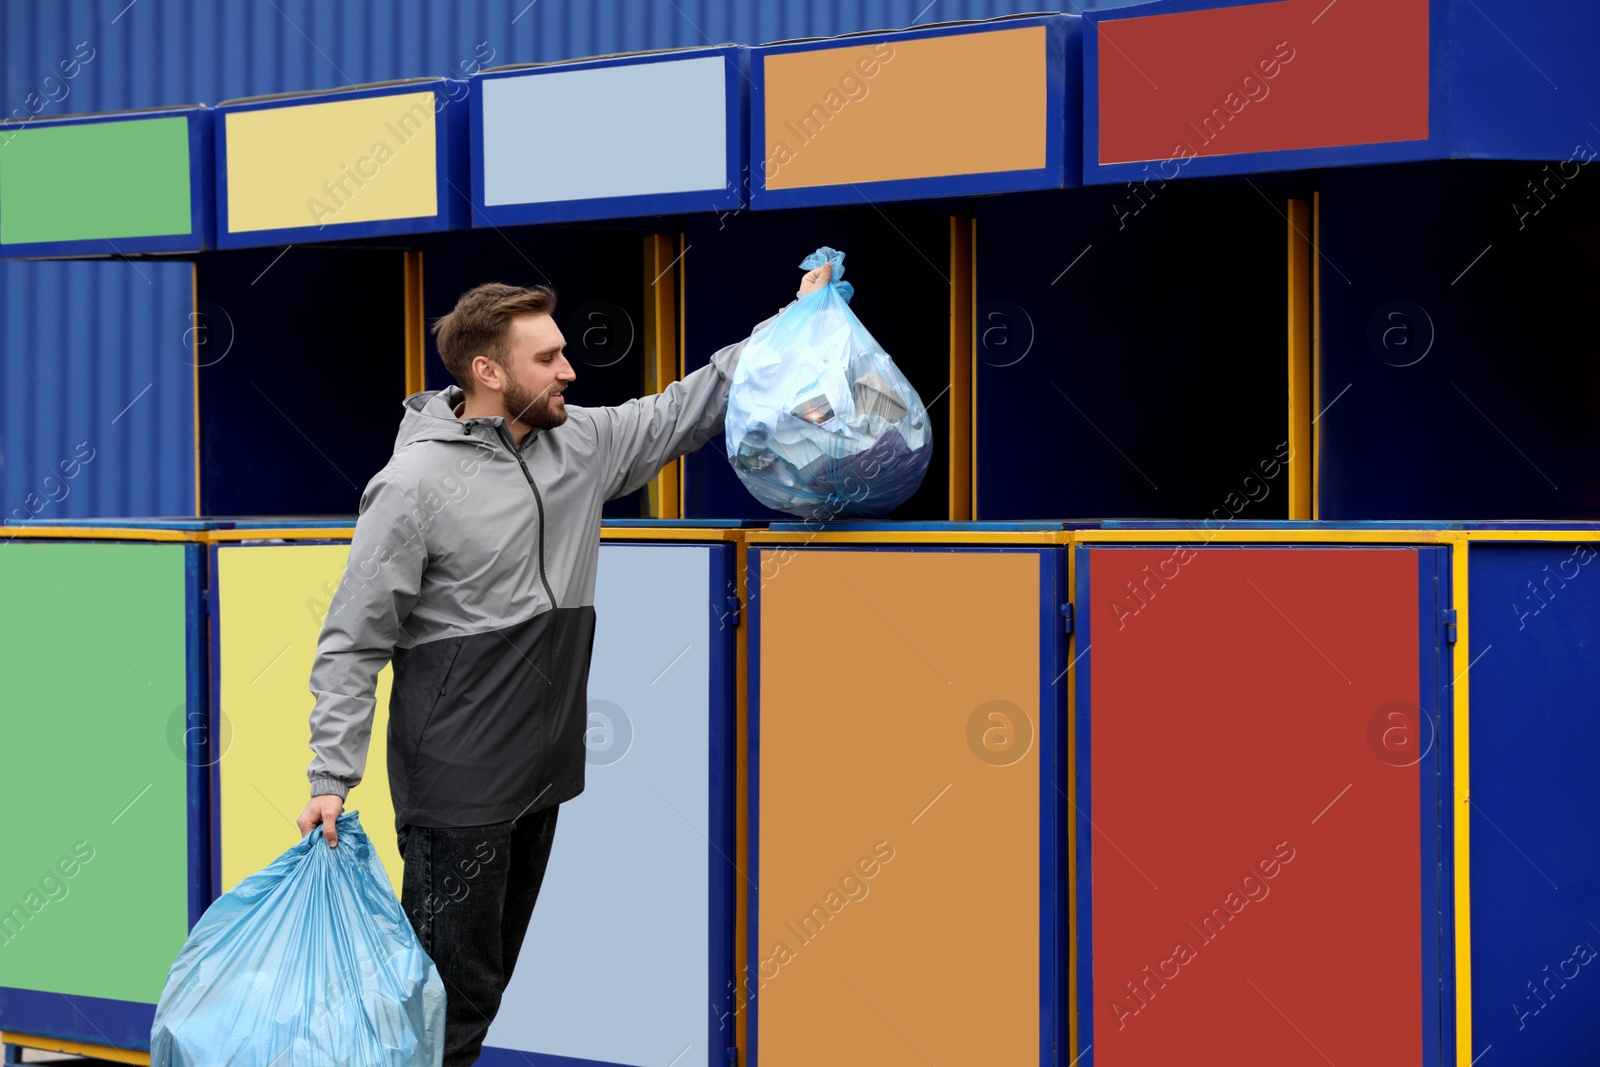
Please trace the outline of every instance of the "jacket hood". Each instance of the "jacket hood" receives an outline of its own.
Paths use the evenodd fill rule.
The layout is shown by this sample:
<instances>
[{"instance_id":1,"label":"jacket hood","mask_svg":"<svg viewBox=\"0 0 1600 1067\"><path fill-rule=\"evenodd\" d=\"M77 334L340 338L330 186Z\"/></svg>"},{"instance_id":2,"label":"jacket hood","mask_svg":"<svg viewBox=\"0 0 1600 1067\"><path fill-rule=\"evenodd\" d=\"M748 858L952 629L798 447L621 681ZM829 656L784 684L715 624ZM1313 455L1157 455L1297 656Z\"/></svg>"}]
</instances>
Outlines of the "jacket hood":
<instances>
[{"instance_id":1,"label":"jacket hood","mask_svg":"<svg viewBox=\"0 0 1600 1067\"><path fill-rule=\"evenodd\" d=\"M478 440L501 445L499 431L507 425L502 416L487 416L464 419L457 417L455 411L464 401L464 393L459 386L453 385L441 390L417 392L406 397L403 403L403 415L394 446L396 453L409 444L424 441L472 443ZM521 444L525 447L537 437L540 431L534 429Z\"/></svg>"}]
</instances>

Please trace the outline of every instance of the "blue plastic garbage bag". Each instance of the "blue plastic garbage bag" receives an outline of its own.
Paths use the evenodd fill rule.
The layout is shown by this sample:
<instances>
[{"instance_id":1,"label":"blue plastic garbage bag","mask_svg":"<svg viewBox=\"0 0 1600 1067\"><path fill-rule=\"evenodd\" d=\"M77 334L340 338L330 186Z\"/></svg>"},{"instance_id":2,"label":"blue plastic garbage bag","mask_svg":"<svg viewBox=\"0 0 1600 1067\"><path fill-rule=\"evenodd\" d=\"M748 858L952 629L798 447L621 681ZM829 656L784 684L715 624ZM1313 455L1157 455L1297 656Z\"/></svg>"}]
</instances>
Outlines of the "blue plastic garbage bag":
<instances>
[{"instance_id":1,"label":"blue plastic garbage bag","mask_svg":"<svg viewBox=\"0 0 1600 1067\"><path fill-rule=\"evenodd\" d=\"M844 253L823 246L800 264L807 271L831 262L834 270L829 284L802 297L749 341L734 371L725 424L727 454L739 479L762 504L812 520L886 515L912 495L921 483L932 452L931 422L917 392L847 305L854 287L842 279Z\"/></svg>"},{"instance_id":2,"label":"blue plastic garbage bag","mask_svg":"<svg viewBox=\"0 0 1600 1067\"><path fill-rule=\"evenodd\" d=\"M446 993L436 969L416 938L371 843L353 810L338 817L338 846L330 849L318 828L268 866L213 903L193 930L171 969L156 1010L151 1040L151 1067L440 1067L443 1052Z\"/></svg>"}]
</instances>

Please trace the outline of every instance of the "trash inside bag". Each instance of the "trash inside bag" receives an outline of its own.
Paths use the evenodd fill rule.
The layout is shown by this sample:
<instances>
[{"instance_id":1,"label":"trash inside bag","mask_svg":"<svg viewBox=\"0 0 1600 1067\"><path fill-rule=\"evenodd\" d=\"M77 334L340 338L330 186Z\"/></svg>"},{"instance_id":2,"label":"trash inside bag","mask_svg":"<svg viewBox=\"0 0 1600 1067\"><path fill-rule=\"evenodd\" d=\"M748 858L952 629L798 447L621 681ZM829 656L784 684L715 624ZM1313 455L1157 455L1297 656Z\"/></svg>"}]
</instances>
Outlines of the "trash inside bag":
<instances>
[{"instance_id":1,"label":"trash inside bag","mask_svg":"<svg viewBox=\"0 0 1600 1067\"><path fill-rule=\"evenodd\" d=\"M728 457L741 482L763 505L813 520L887 515L915 492L924 477L932 451L931 422L916 391L847 305L854 287L842 281L844 253L823 246L800 264L808 270L832 263L831 282L806 295L750 340L735 367L725 424Z\"/></svg>"},{"instance_id":2,"label":"trash inside bag","mask_svg":"<svg viewBox=\"0 0 1600 1067\"><path fill-rule=\"evenodd\" d=\"M338 847L328 847L319 826L267 867L213 903L193 930L171 969L156 1010L151 1039L151 1067L439 1067L444 1052L445 990L435 967L416 938L371 843L353 810L338 817Z\"/></svg>"}]
</instances>

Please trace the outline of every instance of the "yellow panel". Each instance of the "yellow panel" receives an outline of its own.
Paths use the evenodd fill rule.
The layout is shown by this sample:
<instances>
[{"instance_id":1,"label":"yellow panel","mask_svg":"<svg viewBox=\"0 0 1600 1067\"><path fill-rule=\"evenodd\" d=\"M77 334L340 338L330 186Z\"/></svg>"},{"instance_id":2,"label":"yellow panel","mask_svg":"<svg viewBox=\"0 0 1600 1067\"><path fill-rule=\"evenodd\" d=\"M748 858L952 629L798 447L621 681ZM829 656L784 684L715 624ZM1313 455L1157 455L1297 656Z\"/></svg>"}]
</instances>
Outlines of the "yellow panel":
<instances>
[{"instance_id":1,"label":"yellow panel","mask_svg":"<svg viewBox=\"0 0 1600 1067\"><path fill-rule=\"evenodd\" d=\"M762 551L760 605L758 933L749 962L759 981L758 1054L763 1067L806 1067L837 1062L896 1064L921 1063L907 1043L938 1064L1020 1064L1038 1061L1040 1033L1040 562L1035 553L847 551L790 553ZM981 743L994 702L1007 702L1014 722L1028 721L1029 742L1015 741L1008 764ZM882 857L893 854L868 877L847 882L862 857Z\"/></svg>"},{"instance_id":2,"label":"yellow panel","mask_svg":"<svg viewBox=\"0 0 1600 1067\"><path fill-rule=\"evenodd\" d=\"M221 707L227 720L220 734L227 748L221 759L221 838L223 891L229 891L245 877L267 865L300 837L294 821L308 802L309 717L314 701L307 684L323 619L344 570L350 548L346 545L224 546L219 549ZM358 810L398 894L402 868L395 840L394 815L386 772L386 737L392 668L385 667L378 680L377 703L365 779L348 797L345 810Z\"/></svg>"},{"instance_id":3,"label":"yellow panel","mask_svg":"<svg viewBox=\"0 0 1600 1067\"><path fill-rule=\"evenodd\" d=\"M427 91L227 113L225 117L228 196L226 227L232 233L437 215L438 208L436 150L435 93Z\"/></svg>"},{"instance_id":4,"label":"yellow panel","mask_svg":"<svg viewBox=\"0 0 1600 1067\"><path fill-rule=\"evenodd\" d=\"M773 189L1043 168L1046 162L1047 32L1041 26L785 53L765 56L765 185Z\"/></svg>"}]
</instances>

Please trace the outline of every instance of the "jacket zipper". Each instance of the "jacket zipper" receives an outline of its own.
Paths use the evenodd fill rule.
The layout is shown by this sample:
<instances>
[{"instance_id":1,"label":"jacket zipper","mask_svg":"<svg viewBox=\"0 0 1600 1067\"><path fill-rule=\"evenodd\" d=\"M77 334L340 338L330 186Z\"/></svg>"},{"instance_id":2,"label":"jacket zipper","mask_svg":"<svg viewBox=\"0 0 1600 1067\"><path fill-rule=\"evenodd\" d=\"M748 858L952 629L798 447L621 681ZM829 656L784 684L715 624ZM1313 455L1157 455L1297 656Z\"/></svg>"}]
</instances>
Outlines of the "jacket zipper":
<instances>
[{"instance_id":1,"label":"jacket zipper","mask_svg":"<svg viewBox=\"0 0 1600 1067\"><path fill-rule=\"evenodd\" d=\"M545 559L545 517L542 497L521 454L502 427L496 427L496 433L504 442L518 463L535 498L538 516L538 561L541 581L554 610L558 605L546 574Z\"/></svg>"}]
</instances>

